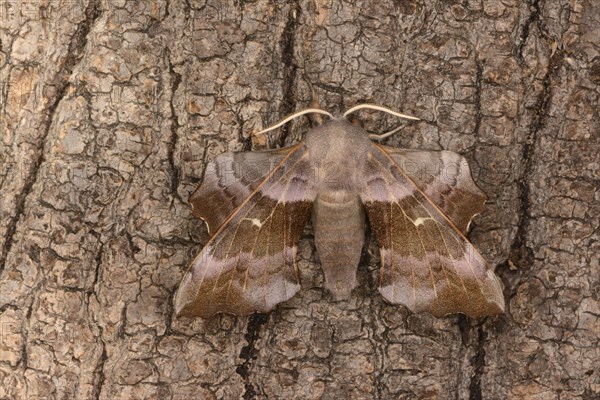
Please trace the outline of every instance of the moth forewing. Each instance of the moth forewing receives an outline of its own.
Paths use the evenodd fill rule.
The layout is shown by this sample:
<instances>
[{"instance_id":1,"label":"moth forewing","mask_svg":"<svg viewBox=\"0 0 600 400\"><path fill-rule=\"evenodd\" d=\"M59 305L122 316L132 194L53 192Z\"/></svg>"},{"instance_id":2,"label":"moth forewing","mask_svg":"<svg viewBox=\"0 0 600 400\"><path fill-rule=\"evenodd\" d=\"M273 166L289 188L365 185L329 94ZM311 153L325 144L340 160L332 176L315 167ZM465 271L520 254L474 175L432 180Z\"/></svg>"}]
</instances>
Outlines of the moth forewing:
<instances>
[{"instance_id":1,"label":"moth forewing","mask_svg":"<svg viewBox=\"0 0 600 400\"><path fill-rule=\"evenodd\" d=\"M204 180L197 192L210 195L203 203L201 195L194 198L203 217L211 218L217 229L198 257L192 262L175 296L175 309L178 315L209 317L220 312L241 315L246 315L255 311L266 312L272 309L275 305L292 297L300 288L295 258L296 245L309 216L316 193L312 184L303 176L309 169L306 146L302 143L282 150L283 158L279 152L264 152L262 156L279 158L278 164L256 182L245 181L243 175L233 175L238 178L234 183L223 187L218 173ZM222 206L231 211L227 216L218 208ZM251 193L245 197L239 195L240 191ZM240 157L240 162L244 162L246 158Z\"/></svg>"},{"instance_id":2,"label":"moth forewing","mask_svg":"<svg viewBox=\"0 0 600 400\"><path fill-rule=\"evenodd\" d=\"M449 190L434 201L427 196L428 188L439 185L441 180L432 175L424 181L422 177L408 175L399 165L386 147L377 145L377 149L370 159L370 167L379 177L377 185L367 183L361 194L371 226L380 245L382 256L380 291L386 300L407 306L414 311L426 311L436 316L442 316L453 313L462 313L474 317L498 314L504 312L504 301L500 282L489 269L481 256L466 238L452 219L456 217L465 228L474 214L472 204L456 203L456 193L463 197L472 194L477 197L479 190L472 184L470 174L459 174L454 181L444 183ZM441 159L448 156L448 151L437 155Z\"/></svg>"}]
</instances>

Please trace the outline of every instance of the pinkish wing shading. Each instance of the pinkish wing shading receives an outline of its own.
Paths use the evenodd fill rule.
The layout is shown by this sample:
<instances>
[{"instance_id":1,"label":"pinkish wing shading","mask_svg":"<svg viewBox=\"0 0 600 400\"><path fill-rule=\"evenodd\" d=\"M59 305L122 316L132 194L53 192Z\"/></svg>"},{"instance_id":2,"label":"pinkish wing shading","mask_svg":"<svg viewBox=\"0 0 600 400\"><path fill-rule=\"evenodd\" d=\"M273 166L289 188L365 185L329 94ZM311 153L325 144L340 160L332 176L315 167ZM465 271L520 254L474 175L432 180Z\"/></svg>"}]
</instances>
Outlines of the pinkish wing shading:
<instances>
[{"instance_id":1,"label":"pinkish wing shading","mask_svg":"<svg viewBox=\"0 0 600 400\"><path fill-rule=\"evenodd\" d=\"M289 149L282 149L262 151L227 153L220 154L206 166L202 183L192 194L189 199L195 216L204 220L207 224L211 235L215 233L220 226L229 216L238 207L247 199L262 182L281 162L289 154Z\"/></svg>"},{"instance_id":2,"label":"pinkish wing shading","mask_svg":"<svg viewBox=\"0 0 600 400\"><path fill-rule=\"evenodd\" d=\"M396 163L424 194L437 206L442 210L445 214L463 234L467 232L468 226L473 217L483 211L486 196L475 184L472 178L469 166L466 159L458 154L450 151L430 151L401 149L384 146L379 146L393 158Z\"/></svg>"},{"instance_id":3,"label":"pinkish wing shading","mask_svg":"<svg viewBox=\"0 0 600 400\"><path fill-rule=\"evenodd\" d=\"M380 276L379 290L385 299L393 303L402 304L415 312L426 311L438 317L453 313L462 313L472 317L498 314L504 311L504 300L499 280L486 264L481 256L443 209L444 203L436 204L400 167L395 158L387 152L385 147L377 145L368 155L364 177L365 184L361 196L370 224L380 247L382 262ZM456 209L461 214L473 213L462 206ZM461 221L461 229L467 226Z\"/></svg>"},{"instance_id":4,"label":"pinkish wing shading","mask_svg":"<svg viewBox=\"0 0 600 400\"><path fill-rule=\"evenodd\" d=\"M312 184L311 169L307 159L308 153L303 143L286 149L285 155L274 168L255 185L252 192L247 193L249 185L229 185L230 189L240 188L246 196L241 202L237 200L226 205L240 204L222 221L211 239L193 261L180 286L175 298L175 308L177 315L209 317L217 313L226 313L238 315L247 315L255 311L266 312L292 297L300 288L299 276L296 263L297 243L309 217L312 204L316 194ZM218 210L219 203L213 200L202 208L205 216ZM239 199L238 194L232 193L229 198ZM277 158L280 153L272 153ZM203 203L198 196L198 204Z\"/></svg>"}]
</instances>

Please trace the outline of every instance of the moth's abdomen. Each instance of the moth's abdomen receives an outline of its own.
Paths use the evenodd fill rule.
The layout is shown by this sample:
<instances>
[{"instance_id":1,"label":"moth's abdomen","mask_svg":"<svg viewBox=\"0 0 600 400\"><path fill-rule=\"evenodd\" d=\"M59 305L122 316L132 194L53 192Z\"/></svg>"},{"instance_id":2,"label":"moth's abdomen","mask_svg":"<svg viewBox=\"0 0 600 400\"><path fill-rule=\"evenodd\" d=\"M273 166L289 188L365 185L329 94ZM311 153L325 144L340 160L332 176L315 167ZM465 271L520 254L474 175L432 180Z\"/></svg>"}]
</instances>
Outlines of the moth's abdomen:
<instances>
[{"instance_id":1,"label":"moth's abdomen","mask_svg":"<svg viewBox=\"0 0 600 400\"><path fill-rule=\"evenodd\" d=\"M336 299L348 297L351 291L356 285L356 271L361 255L364 239L364 228L365 218L362 204L358 196L350 193L337 191L320 194L313 205L313 222L315 237L315 242L324 273L326 288L331 291Z\"/></svg>"}]
</instances>

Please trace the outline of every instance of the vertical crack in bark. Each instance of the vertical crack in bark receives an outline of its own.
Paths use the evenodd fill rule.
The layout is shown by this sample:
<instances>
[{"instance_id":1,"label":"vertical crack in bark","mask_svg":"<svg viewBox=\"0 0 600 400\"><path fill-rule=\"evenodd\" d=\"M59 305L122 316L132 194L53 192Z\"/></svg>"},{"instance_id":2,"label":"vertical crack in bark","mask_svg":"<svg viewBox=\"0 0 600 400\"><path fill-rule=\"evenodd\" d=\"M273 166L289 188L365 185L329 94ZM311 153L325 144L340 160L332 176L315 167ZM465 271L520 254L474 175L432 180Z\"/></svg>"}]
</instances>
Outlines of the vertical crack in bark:
<instances>
[{"instance_id":1,"label":"vertical crack in bark","mask_svg":"<svg viewBox=\"0 0 600 400\"><path fill-rule=\"evenodd\" d=\"M523 52L531 31L531 26L539 21L541 11L540 6L540 0L534 0L529 5L531 12L528 18L525 22L523 26L521 34L519 40L519 44L517 54L519 60L524 61Z\"/></svg>"},{"instance_id":2,"label":"vertical crack in bark","mask_svg":"<svg viewBox=\"0 0 600 400\"><path fill-rule=\"evenodd\" d=\"M22 331L22 336L21 359L21 366L23 371L27 370L28 366L28 357L27 348L29 333L28 326L30 322L33 309L33 301L28 307L25 317L24 321L24 325Z\"/></svg>"},{"instance_id":3,"label":"vertical crack in bark","mask_svg":"<svg viewBox=\"0 0 600 400\"><path fill-rule=\"evenodd\" d=\"M93 399L99 400L105 379L104 366L108 358L106 350L106 346L102 338L103 332L100 328L100 340L102 347L102 352L99 360L94 370L93 388L92 395Z\"/></svg>"},{"instance_id":4,"label":"vertical crack in bark","mask_svg":"<svg viewBox=\"0 0 600 400\"><path fill-rule=\"evenodd\" d=\"M474 98L476 115L475 118L474 136L478 135L481 125L482 120L481 99L482 90L483 70L483 66L481 62L477 56L476 61L476 74L475 89L476 89Z\"/></svg>"},{"instance_id":5,"label":"vertical crack in bark","mask_svg":"<svg viewBox=\"0 0 600 400\"><path fill-rule=\"evenodd\" d=\"M557 51L550 57L547 70L542 82L542 90L534 107L535 116L531 125L528 138L523 146L522 153L522 159L524 163L522 174L518 183L520 204L521 203L520 220L511 249L509 259L514 263L523 267L531 264L533 257L532 250L527 246L526 234L529 222L530 206L530 188L528 178L532 175L534 153L538 138L538 134L544 125L544 120L551 102L553 94L552 87L563 58L563 51Z\"/></svg>"},{"instance_id":6,"label":"vertical crack in bark","mask_svg":"<svg viewBox=\"0 0 600 400\"><path fill-rule=\"evenodd\" d=\"M95 235L92 233L96 238L100 244L100 246L94 260L96 265L93 286L92 284L92 289L89 294L90 296L95 292L95 288L98 283L100 279L100 271L102 260L102 256L104 249L104 243L102 243L100 239L100 235ZM89 299L88 297L88 301L89 303Z\"/></svg>"},{"instance_id":7,"label":"vertical crack in bark","mask_svg":"<svg viewBox=\"0 0 600 400\"><path fill-rule=\"evenodd\" d=\"M102 351L93 373L93 383L92 397L97 400L100 399L101 390L105 380L104 367L105 363L108 358L106 350L106 345L103 338L103 329L96 320L94 322L99 331L98 339L101 345ZM102 256L104 252L104 248L105 244L101 242L100 235L92 233L96 238L100 244L94 260L95 260L95 270L94 281L91 289L88 294L87 301L87 305L89 308L90 298L96 292L96 288L101 277ZM91 316L89 319L90 323L92 322ZM90 316L89 309L87 315Z\"/></svg>"},{"instance_id":8,"label":"vertical crack in bark","mask_svg":"<svg viewBox=\"0 0 600 400\"><path fill-rule=\"evenodd\" d=\"M481 378L484 372L485 364L485 334L482 325L479 325L477 329L478 335L476 346L476 351L471 361L473 368L473 374L471 377L469 388L469 400L482 400Z\"/></svg>"},{"instance_id":9,"label":"vertical crack in bark","mask_svg":"<svg viewBox=\"0 0 600 400\"><path fill-rule=\"evenodd\" d=\"M257 394L256 390L250 380L250 370L252 362L256 357L258 352L256 348L256 343L259 338L259 334L262 326L265 325L268 319L268 314L254 314L249 317L245 338L248 344L242 347L239 356L240 359L245 360L236 369L236 373L241 376L244 382L245 388L243 396L243 400L250 400L256 398Z\"/></svg>"},{"instance_id":10,"label":"vertical crack in bark","mask_svg":"<svg viewBox=\"0 0 600 400\"><path fill-rule=\"evenodd\" d=\"M3 118L6 114L6 109L8 102L9 86L7 81L2 81L0 84L0 111ZM10 76L12 71L12 67L10 65L5 68L7 68L5 76L8 81ZM6 122L2 122L2 129L6 129Z\"/></svg>"},{"instance_id":11,"label":"vertical crack in bark","mask_svg":"<svg viewBox=\"0 0 600 400\"><path fill-rule=\"evenodd\" d=\"M458 346L458 353L452 357L457 360L464 360L469 341L469 334L470 326L468 317L462 314L458 314L456 322L460 335L461 341L461 345ZM464 362L456 363L460 366L454 370L453 377L455 380L455 384L451 386L452 390L448 390L448 399L459 400L463 388L463 384L466 380L465 372L463 367Z\"/></svg>"},{"instance_id":12,"label":"vertical crack in bark","mask_svg":"<svg viewBox=\"0 0 600 400\"><path fill-rule=\"evenodd\" d=\"M382 313L383 302L379 301L371 301L369 307L369 314L363 316L363 322L370 330L368 339L373 347L374 351L376 367L373 372L373 400L385 399L389 388L386 381L386 352L385 347L388 328L383 320ZM365 234L365 240L358 266L371 266L373 257L369 252L369 243L373 240L371 227L367 221L367 226ZM368 292L377 291L378 282L376 276L370 271L365 271L368 284ZM330 340L333 344L333 334Z\"/></svg>"},{"instance_id":13,"label":"vertical crack in bark","mask_svg":"<svg viewBox=\"0 0 600 400\"><path fill-rule=\"evenodd\" d=\"M373 318L369 321L365 320L365 322L370 322L369 326L372 330L371 336L369 334L369 339L372 344L376 358L377 367L373 373L374 375L374 386L373 399L376 400L384 399L385 395L384 391L388 389L386 382L385 370L386 358L385 346L386 340L385 330L380 333L377 332L377 328L385 326L381 317L381 303L374 301L370 308Z\"/></svg>"},{"instance_id":14,"label":"vertical crack in bark","mask_svg":"<svg viewBox=\"0 0 600 400\"><path fill-rule=\"evenodd\" d=\"M99 4L95 1L90 1L85 11L85 19L79 24L72 37L68 47L67 55L60 70L55 76L52 82L47 83L51 86L57 87L55 100L51 102L44 112L46 117L43 123L43 133L38 142L37 154L30 167L23 188L16 198L15 215L9 219L5 240L0 253L0 275L5 268L6 261L13 244L14 235L18 224L25 211L25 206L28 195L32 192L33 186L37 180L40 169L45 160L45 154L44 149L54 118L55 113L61 101L66 94L69 86L68 78L79 61L87 42L87 38L93 25L100 14Z\"/></svg>"},{"instance_id":15,"label":"vertical crack in bark","mask_svg":"<svg viewBox=\"0 0 600 400\"><path fill-rule=\"evenodd\" d=\"M296 107L297 97L296 85L297 79L297 65L294 54L295 38L297 23L301 10L299 3L296 0L290 3L290 9L288 15L288 19L280 40L281 56L281 63L283 64L282 89L282 101L279 108L279 115L283 117L290 114L295 111ZM285 146L285 139L289 133L289 123L281 127L280 146Z\"/></svg>"},{"instance_id":16,"label":"vertical crack in bark","mask_svg":"<svg viewBox=\"0 0 600 400\"><path fill-rule=\"evenodd\" d=\"M174 70L174 67L172 63L169 49L167 49L167 60L169 68L169 72L172 79L171 82L171 97L169 102L171 113L171 137L168 146L168 153L167 157L171 172L171 193L183 202L178 193L178 189L180 180L180 169L175 165L174 154L178 139L178 131L180 127L179 120L174 104L175 95L182 81L182 76Z\"/></svg>"}]
</instances>

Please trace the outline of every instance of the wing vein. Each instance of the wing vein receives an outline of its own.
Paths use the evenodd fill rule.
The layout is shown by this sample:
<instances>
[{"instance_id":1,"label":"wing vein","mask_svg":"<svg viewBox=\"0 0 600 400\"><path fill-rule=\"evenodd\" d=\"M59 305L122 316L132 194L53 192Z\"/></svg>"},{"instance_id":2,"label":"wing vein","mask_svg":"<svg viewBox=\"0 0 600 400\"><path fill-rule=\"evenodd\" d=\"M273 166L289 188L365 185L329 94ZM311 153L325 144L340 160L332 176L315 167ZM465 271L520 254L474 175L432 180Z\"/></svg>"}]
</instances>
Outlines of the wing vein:
<instances>
[{"instance_id":1,"label":"wing vein","mask_svg":"<svg viewBox=\"0 0 600 400\"><path fill-rule=\"evenodd\" d=\"M428 197L415 183L397 164L395 160L380 145L374 144L380 151L392 164L397 166L400 172L405 179L412 184L412 185L435 211L447 222L451 229L449 230L451 235L461 247L465 247L472 250L476 254L483 259L476 249L470 243L462 233L456 226L437 205L428 198ZM476 277L475 270L469 257L462 258L466 261L474 277ZM439 223L423 205L419 200L419 203L435 221L437 225ZM393 175L377 160L385 172L393 178ZM448 251L449 256L452 258L451 253L444 239L444 245ZM458 272L457 274L464 288L464 282ZM481 290L481 283L477 278L475 280ZM456 234L463 240L463 242L459 241ZM454 266L454 267L456 271L456 266Z\"/></svg>"},{"instance_id":2,"label":"wing vein","mask_svg":"<svg viewBox=\"0 0 600 400\"><path fill-rule=\"evenodd\" d=\"M271 236L273 220L269 215L269 233L267 237L267 244L265 253L266 257L266 263L268 263L271 258L270 254L271 248ZM263 299L266 310L267 306L267 289L266 291L268 280L268 270L266 266L263 269ZM277 204L273 210L271 215L273 215L274 211L277 207Z\"/></svg>"},{"instance_id":3,"label":"wing vein","mask_svg":"<svg viewBox=\"0 0 600 400\"><path fill-rule=\"evenodd\" d=\"M242 202L220 226L215 233L206 244L200 253L197 258L201 257L207 253L206 249L214 248L221 243L227 235L220 235L224 228L241 210L263 187L292 155L300 148L301 143L291 149L289 153L281 160L277 167L272 170L249 196ZM204 272L197 286L195 297L198 298L198 293L203 284L208 268L204 267ZM280 179L288 175L300 161L307 156L306 151L284 174ZM252 210L257 206L258 202L257 200L246 212L243 216L245 218L251 210ZM221 265L217 278L213 287L213 293L223 269ZM235 239L235 233L231 238L232 243ZM189 268L196 264L194 261ZM263 194L260 198L264 198ZM207 258L210 254L206 254Z\"/></svg>"},{"instance_id":4,"label":"wing vein","mask_svg":"<svg viewBox=\"0 0 600 400\"><path fill-rule=\"evenodd\" d=\"M444 192L440 191L439 194L441 196L448 202L454 204L455 208L460 208L460 204L452 199L450 194L446 195ZM437 176L424 170L422 173L427 175L432 178L433 181L447 185L453 187L439 178L439 173ZM463 190L455 186L453 189L457 195L459 194L464 197ZM399 155L404 158L410 161L414 161L411 158L404 155L399 152L393 154ZM457 177L461 175L462 170L463 166L462 163L459 163L459 173L457 173ZM388 151L384 149L384 151Z\"/></svg>"},{"instance_id":5,"label":"wing vein","mask_svg":"<svg viewBox=\"0 0 600 400\"><path fill-rule=\"evenodd\" d=\"M408 263L410 267L411 271L412 283L411 285L413 297L413 307L415 307L417 303L416 288L416 280L415 267L412 263ZM404 213L404 211L399 207L402 211L404 215L405 218L403 219L404 227L404 231L407 232L408 228L408 223L407 219L408 219ZM437 297L437 290L434 282L434 291L436 295L436 299ZM412 257L412 254L409 247L408 246L409 252L409 256Z\"/></svg>"},{"instance_id":6,"label":"wing vein","mask_svg":"<svg viewBox=\"0 0 600 400\"><path fill-rule=\"evenodd\" d=\"M439 226L440 224L437 219L420 200L418 196L412 195L411 196L418 204L420 208L426 212L429 217L433 220L438 231L442 239L442 241L450 259L450 260L454 261L450 249L447 244ZM436 299L439 299L437 288L435 284L435 279L432 265L427 253L421 234L418 228L415 228L416 232L424 252L428 265ZM394 181L396 180L390 171L375 157L373 157L382 171L385 173ZM397 166L407 181L413 184L415 188L418 188L399 166ZM447 282L450 283L445 266L442 263L441 268ZM462 278L456 269L456 265L452 264L461 283L464 288L465 286ZM424 193L419 190L418 191L430 205L433 204ZM402 211L406 219L412 221L406 214L395 198L396 203ZM392 193L390 197L394 198ZM438 208L437 211L441 211Z\"/></svg>"},{"instance_id":7,"label":"wing vein","mask_svg":"<svg viewBox=\"0 0 600 400\"><path fill-rule=\"evenodd\" d=\"M435 285L435 278L433 268L429 259L427 250L425 246L422 238L417 227L413 227L418 238L424 253L424 256L427 261L433 288L436 299L439 299L436 283ZM396 202L401 211L405 218L405 226L409 227L407 220L412 221L407 215L403 208Z\"/></svg>"}]
</instances>

